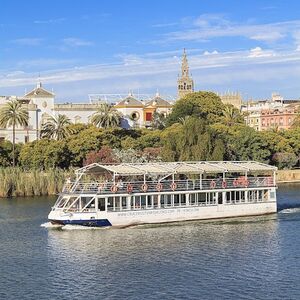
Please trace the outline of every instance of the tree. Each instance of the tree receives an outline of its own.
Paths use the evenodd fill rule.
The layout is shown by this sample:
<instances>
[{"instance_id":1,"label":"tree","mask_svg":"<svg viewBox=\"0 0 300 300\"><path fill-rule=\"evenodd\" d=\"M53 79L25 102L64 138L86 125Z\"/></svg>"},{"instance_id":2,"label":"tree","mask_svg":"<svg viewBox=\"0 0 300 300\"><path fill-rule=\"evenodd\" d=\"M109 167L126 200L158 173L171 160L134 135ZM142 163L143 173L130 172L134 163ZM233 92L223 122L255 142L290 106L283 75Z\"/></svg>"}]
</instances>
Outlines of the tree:
<instances>
[{"instance_id":1,"label":"tree","mask_svg":"<svg viewBox=\"0 0 300 300\"><path fill-rule=\"evenodd\" d=\"M223 112L223 117L222 115L221 122L223 123L227 126L232 126L239 123L242 124L244 123L244 120L238 109L236 108L232 105L225 105Z\"/></svg>"},{"instance_id":2,"label":"tree","mask_svg":"<svg viewBox=\"0 0 300 300\"><path fill-rule=\"evenodd\" d=\"M271 157L271 152L267 141L264 135L264 132L258 132L247 126L242 127L235 127L237 128L236 132L232 132L227 138L226 143L227 141L227 160L253 160L268 163Z\"/></svg>"},{"instance_id":3,"label":"tree","mask_svg":"<svg viewBox=\"0 0 300 300\"><path fill-rule=\"evenodd\" d=\"M69 136L72 132L72 130L70 126L72 124L71 121L66 115L58 114L57 116L53 117L53 116L48 119L46 123L42 125L41 136L43 138L53 139L58 140L62 140Z\"/></svg>"},{"instance_id":4,"label":"tree","mask_svg":"<svg viewBox=\"0 0 300 300\"><path fill-rule=\"evenodd\" d=\"M12 127L13 135L13 150L12 148L13 156L13 166L15 166L15 130L17 126L28 126L29 116L28 112L24 106L22 106L22 103L17 100L12 100L8 102L0 109L0 126L5 128L8 127Z\"/></svg>"},{"instance_id":5,"label":"tree","mask_svg":"<svg viewBox=\"0 0 300 300\"><path fill-rule=\"evenodd\" d=\"M118 163L119 161L118 159L111 148L107 146L103 146L99 151L92 151L89 153L88 153L84 162L84 165L88 165L94 163Z\"/></svg>"},{"instance_id":6,"label":"tree","mask_svg":"<svg viewBox=\"0 0 300 300\"><path fill-rule=\"evenodd\" d=\"M106 128L119 127L121 119L121 113L116 110L115 108L110 105L106 103L102 103L99 107L96 113L94 113L91 119L91 122L94 126L102 128Z\"/></svg>"},{"instance_id":7,"label":"tree","mask_svg":"<svg viewBox=\"0 0 300 300\"><path fill-rule=\"evenodd\" d=\"M275 153L272 158L273 163L280 169L290 169L297 164L298 160L299 160L295 154L293 153L283 153L277 152L279 153Z\"/></svg>"},{"instance_id":8,"label":"tree","mask_svg":"<svg viewBox=\"0 0 300 300\"><path fill-rule=\"evenodd\" d=\"M179 118L184 118L187 116L192 116L204 119L208 121L209 124L214 123L219 121L223 115L224 105L219 97L215 93L203 91L191 93L178 100L173 107L171 114L167 118L167 125L169 126L175 123L179 122Z\"/></svg>"},{"instance_id":9,"label":"tree","mask_svg":"<svg viewBox=\"0 0 300 300\"><path fill-rule=\"evenodd\" d=\"M41 140L37 140L30 143L25 144L22 148L20 152L19 159L21 166L26 169L38 169L42 170L56 168L69 168L71 155L69 150L65 141L47 140L43 139Z\"/></svg>"},{"instance_id":10,"label":"tree","mask_svg":"<svg viewBox=\"0 0 300 300\"><path fill-rule=\"evenodd\" d=\"M165 128L166 124L166 116L162 113L158 113L160 112L155 111L152 116L152 118L151 127L155 129L159 129L161 130Z\"/></svg>"}]
</instances>

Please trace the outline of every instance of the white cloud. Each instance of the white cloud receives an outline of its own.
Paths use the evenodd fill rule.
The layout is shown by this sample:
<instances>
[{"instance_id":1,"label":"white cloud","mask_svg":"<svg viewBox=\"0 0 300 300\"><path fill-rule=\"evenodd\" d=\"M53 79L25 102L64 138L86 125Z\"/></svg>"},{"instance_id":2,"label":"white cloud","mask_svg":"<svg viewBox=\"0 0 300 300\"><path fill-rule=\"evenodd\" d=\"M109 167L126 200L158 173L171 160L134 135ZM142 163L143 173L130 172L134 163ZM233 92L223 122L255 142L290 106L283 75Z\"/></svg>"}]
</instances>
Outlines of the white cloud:
<instances>
[{"instance_id":1,"label":"white cloud","mask_svg":"<svg viewBox=\"0 0 300 300\"><path fill-rule=\"evenodd\" d=\"M203 55L214 55L218 54L218 51L215 50L211 52L207 51L204 52Z\"/></svg>"},{"instance_id":2,"label":"white cloud","mask_svg":"<svg viewBox=\"0 0 300 300\"><path fill-rule=\"evenodd\" d=\"M274 51L270 50L264 50L260 47L256 47L251 49L250 48L250 53L248 57L253 58L262 57L266 57L275 56L275 55Z\"/></svg>"},{"instance_id":3,"label":"white cloud","mask_svg":"<svg viewBox=\"0 0 300 300\"><path fill-rule=\"evenodd\" d=\"M214 14L204 14L195 19L189 24L193 24L189 28L171 32L164 35L165 39L164 41L192 41L203 42L211 39L223 37L244 37L253 40L262 41L268 43L273 43L281 40L287 37L293 37L294 33L300 30L300 20L270 23L262 24L234 22L228 19L224 15Z\"/></svg>"}]
</instances>

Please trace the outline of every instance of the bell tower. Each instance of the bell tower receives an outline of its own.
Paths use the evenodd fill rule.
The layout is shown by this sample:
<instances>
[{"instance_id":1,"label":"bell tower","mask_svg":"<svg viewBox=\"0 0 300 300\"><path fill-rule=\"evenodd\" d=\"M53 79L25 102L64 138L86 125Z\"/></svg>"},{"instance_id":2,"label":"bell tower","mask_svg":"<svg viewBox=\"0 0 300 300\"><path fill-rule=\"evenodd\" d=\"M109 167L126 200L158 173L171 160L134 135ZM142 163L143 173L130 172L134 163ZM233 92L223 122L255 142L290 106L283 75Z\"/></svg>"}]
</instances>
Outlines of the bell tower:
<instances>
[{"instance_id":1,"label":"bell tower","mask_svg":"<svg viewBox=\"0 0 300 300\"><path fill-rule=\"evenodd\" d=\"M177 83L178 99L179 99L188 94L194 92L194 84L193 80L189 75L189 67L186 52L184 48L182 59L181 70L181 75L178 79Z\"/></svg>"}]
</instances>

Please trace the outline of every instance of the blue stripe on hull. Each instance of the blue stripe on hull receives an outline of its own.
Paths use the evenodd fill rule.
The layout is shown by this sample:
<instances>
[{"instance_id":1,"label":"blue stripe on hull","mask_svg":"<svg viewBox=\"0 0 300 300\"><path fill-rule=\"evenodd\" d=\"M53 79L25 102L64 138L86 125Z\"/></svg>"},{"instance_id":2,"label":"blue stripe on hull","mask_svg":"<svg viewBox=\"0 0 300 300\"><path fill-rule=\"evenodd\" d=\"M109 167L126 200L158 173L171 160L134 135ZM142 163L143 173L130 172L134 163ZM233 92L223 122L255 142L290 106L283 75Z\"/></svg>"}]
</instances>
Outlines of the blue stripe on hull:
<instances>
[{"instance_id":1,"label":"blue stripe on hull","mask_svg":"<svg viewBox=\"0 0 300 300\"><path fill-rule=\"evenodd\" d=\"M88 220L50 220L51 222L56 223L63 225L78 225L92 227L105 227L112 226L108 219L92 219Z\"/></svg>"}]
</instances>

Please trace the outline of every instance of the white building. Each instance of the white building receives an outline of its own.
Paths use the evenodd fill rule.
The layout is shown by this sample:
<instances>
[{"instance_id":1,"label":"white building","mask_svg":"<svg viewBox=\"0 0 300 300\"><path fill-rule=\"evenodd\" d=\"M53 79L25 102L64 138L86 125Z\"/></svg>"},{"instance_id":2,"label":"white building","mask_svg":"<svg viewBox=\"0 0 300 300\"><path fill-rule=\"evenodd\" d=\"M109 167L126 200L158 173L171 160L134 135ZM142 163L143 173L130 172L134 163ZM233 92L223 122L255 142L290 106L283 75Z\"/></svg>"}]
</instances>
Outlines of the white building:
<instances>
[{"instance_id":1,"label":"white building","mask_svg":"<svg viewBox=\"0 0 300 300\"><path fill-rule=\"evenodd\" d=\"M19 100L28 111L29 115L29 123L27 127L20 127L16 128L16 143L25 143L39 139L42 126L51 116L55 116L59 114L67 116L74 124L79 123L88 124L92 115L96 112L100 105L103 101L96 102L92 101L85 103L73 103L55 104L55 94L44 89L40 81L34 89L22 97L10 96L0 96L0 107L10 100ZM157 93L152 99L146 101L136 99L131 92L129 95L113 106L122 114L121 126L124 128L137 127L150 127L154 111L164 114L165 116L169 114L173 105L165 100ZM12 141L12 128L0 128L0 140L6 139Z\"/></svg>"}]
</instances>

